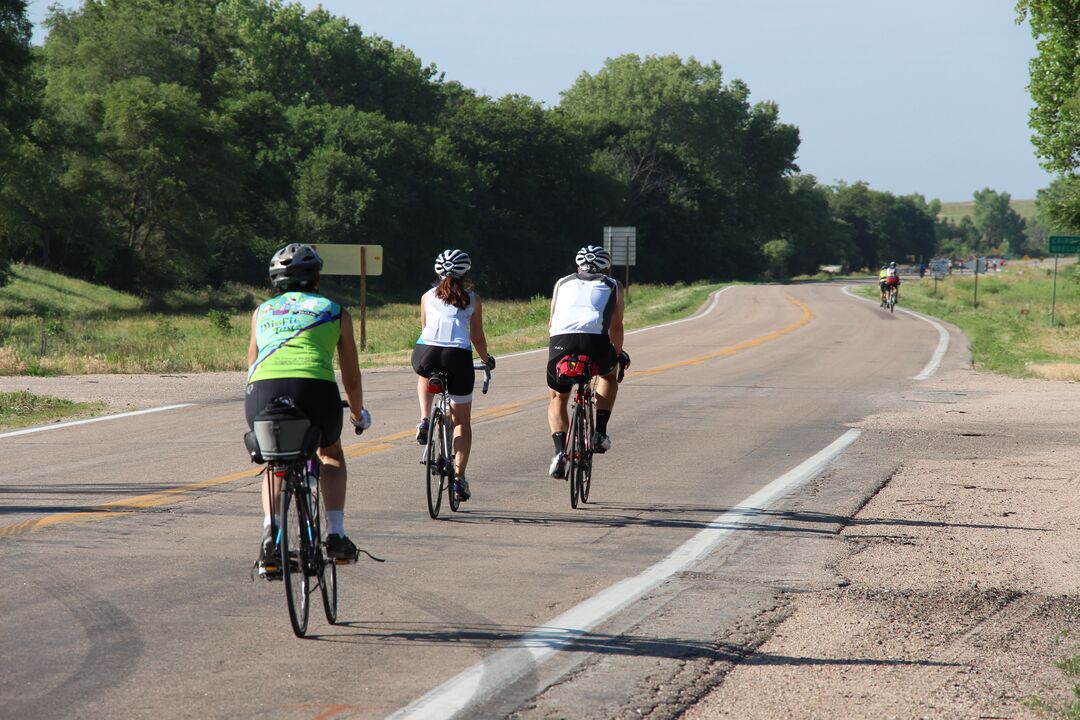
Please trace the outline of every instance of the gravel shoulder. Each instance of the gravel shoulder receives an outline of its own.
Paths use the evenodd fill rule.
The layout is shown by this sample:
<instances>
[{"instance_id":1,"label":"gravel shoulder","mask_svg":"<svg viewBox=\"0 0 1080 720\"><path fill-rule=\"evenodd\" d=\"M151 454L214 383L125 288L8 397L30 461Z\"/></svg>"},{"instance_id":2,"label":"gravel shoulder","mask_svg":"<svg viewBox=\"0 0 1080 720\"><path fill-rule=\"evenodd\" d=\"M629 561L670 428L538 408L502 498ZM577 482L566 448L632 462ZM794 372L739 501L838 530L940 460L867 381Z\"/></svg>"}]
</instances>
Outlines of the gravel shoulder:
<instances>
[{"instance_id":1,"label":"gravel shoulder","mask_svg":"<svg viewBox=\"0 0 1080 720\"><path fill-rule=\"evenodd\" d=\"M1080 447L1075 443L1080 425L1080 384L1012 379L955 367L898 399L894 412L868 418L859 426L888 435L899 470L841 532L844 550L831 569L848 581L846 586L790 596L786 619L709 694L685 714L685 718L1036 718L1055 717L1074 700L1071 681L1053 663L1080 653L1078 579L1080 564ZM1035 696L1059 711L1032 708ZM784 663L769 662L776 657L795 659Z\"/></svg>"}]
</instances>

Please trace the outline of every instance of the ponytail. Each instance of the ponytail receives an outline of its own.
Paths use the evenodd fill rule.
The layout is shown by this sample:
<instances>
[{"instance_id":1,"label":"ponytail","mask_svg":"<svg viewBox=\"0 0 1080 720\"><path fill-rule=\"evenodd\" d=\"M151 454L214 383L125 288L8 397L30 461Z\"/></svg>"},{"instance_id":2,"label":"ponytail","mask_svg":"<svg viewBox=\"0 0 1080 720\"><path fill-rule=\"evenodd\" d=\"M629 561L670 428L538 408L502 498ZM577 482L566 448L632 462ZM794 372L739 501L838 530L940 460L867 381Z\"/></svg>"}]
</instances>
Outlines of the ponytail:
<instances>
[{"instance_id":1,"label":"ponytail","mask_svg":"<svg viewBox=\"0 0 1080 720\"><path fill-rule=\"evenodd\" d=\"M467 308L470 302L469 291L472 285L462 278L455 278L447 276L442 278L437 285L434 292L435 296L448 304L461 309Z\"/></svg>"}]
</instances>

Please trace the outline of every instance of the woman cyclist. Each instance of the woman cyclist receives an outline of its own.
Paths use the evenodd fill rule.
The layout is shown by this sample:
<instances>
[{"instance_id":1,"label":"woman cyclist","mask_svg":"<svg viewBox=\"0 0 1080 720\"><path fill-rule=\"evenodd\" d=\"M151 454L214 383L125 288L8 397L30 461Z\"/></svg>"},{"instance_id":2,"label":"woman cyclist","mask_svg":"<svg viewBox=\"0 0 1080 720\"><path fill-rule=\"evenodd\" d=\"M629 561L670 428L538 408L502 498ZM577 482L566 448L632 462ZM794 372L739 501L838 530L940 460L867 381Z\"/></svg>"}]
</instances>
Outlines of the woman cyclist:
<instances>
[{"instance_id":1,"label":"woman cyclist","mask_svg":"<svg viewBox=\"0 0 1080 720\"><path fill-rule=\"evenodd\" d=\"M471 288L471 282L464 277L472 265L468 254L458 249L446 249L435 260L436 285L421 297L420 312L422 330L412 355L412 367L418 375L417 392L421 419L417 426L416 439L421 446L427 443L432 396L426 379L437 371L447 371L449 376L447 389L451 398L451 415L454 427L454 462L458 499L465 501L472 496L465 475L471 447L471 405L475 375L473 367L473 346L489 368L495 368L495 360L488 352L483 328L481 299Z\"/></svg>"},{"instance_id":2,"label":"woman cyclist","mask_svg":"<svg viewBox=\"0 0 1080 720\"><path fill-rule=\"evenodd\" d=\"M358 549L344 532L344 510L347 476L341 441L342 409L333 366L333 354L337 352L352 425L359 432L370 426L370 414L363 407L361 377L351 318L342 306L318 294L323 260L311 246L293 243L274 253L269 266L270 282L279 293L259 306L253 313L248 354L249 370L244 411L250 428L256 415L274 399L287 395L322 433L317 453L321 463L320 488L325 504L328 529L325 547L330 558L355 561ZM280 516L273 515L269 484L263 484L264 532L258 563L259 573L265 575L276 567L276 542Z\"/></svg>"}]
</instances>

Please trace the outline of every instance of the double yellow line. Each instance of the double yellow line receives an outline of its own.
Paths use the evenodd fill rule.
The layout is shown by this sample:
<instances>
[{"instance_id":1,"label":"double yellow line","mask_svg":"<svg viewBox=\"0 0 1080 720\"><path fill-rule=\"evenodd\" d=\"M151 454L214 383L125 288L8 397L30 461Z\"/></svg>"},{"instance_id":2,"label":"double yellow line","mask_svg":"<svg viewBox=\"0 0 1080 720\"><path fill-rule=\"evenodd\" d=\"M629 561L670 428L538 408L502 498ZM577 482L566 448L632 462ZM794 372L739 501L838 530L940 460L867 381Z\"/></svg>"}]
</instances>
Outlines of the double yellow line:
<instances>
[{"instance_id":1,"label":"double yellow line","mask_svg":"<svg viewBox=\"0 0 1080 720\"><path fill-rule=\"evenodd\" d=\"M197 491L242 479L257 477L256 473L250 469L149 494L104 503L87 510L55 514L0 526L0 537L9 537L29 533L49 526L73 522L100 520L177 502L181 497ZM787 335L809 323L814 316L807 305L788 295L789 302L801 309L802 315L798 320L780 329L749 340L692 358L634 372L633 377L646 377L732 355ZM407 430L351 444L343 448L346 458L357 458L399 447L399 441L413 437L413 430ZM488 408L474 413L475 419L494 419L514 414L534 403L547 400L548 395L544 393L513 402Z\"/></svg>"}]
</instances>

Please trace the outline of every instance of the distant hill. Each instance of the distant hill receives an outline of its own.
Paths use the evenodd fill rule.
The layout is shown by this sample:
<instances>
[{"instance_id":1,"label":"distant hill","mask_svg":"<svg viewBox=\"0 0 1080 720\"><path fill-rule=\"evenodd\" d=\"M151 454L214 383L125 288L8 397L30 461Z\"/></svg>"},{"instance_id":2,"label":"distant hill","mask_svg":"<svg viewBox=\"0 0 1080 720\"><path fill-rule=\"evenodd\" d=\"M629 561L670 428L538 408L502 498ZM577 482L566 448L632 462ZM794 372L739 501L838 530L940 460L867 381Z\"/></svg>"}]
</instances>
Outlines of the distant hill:
<instances>
[{"instance_id":1,"label":"distant hill","mask_svg":"<svg viewBox=\"0 0 1080 720\"><path fill-rule=\"evenodd\" d=\"M957 224L964 216L971 217L975 201L965 201L963 202L943 202L939 215L940 219L948 219ZM1036 214L1035 200L1014 200L1010 201L1011 206L1019 215L1027 220L1035 218Z\"/></svg>"}]
</instances>

